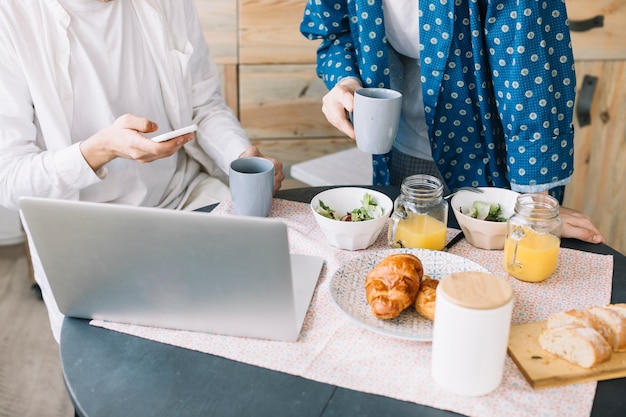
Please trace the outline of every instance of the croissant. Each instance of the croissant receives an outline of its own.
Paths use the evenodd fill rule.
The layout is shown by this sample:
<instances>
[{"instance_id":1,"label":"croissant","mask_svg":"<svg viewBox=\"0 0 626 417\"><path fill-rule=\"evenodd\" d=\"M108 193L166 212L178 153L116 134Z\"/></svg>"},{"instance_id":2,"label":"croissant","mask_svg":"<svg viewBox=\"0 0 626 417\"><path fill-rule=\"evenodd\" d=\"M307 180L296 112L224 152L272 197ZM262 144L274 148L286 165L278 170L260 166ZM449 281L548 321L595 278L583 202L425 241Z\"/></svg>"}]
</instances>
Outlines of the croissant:
<instances>
[{"instance_id":1,"label":"croissant","mask_svg":"<svg viewBox=\"0 0 626 417\"><path fill-rule=\"evenodd\" d=\"M440 281L431 278L426 275L423 278L414 304L417 312L424 317L432 321L434 321L436 297L436 289Z\"/></svg>"},{"instance_id":2,"label":"croissant","mask_svg":"<svg viewBox=\"0 0 626 417\"><path fill-rule=\"evenodd\" d=\"M419 258L411 254L394 254L385 258L368 273L365 280L366 298L374 316L383 319L391 319L397 317L406 308L414 304L417 296L423 274L423 267Z\"/></svg>"}]
</instances>

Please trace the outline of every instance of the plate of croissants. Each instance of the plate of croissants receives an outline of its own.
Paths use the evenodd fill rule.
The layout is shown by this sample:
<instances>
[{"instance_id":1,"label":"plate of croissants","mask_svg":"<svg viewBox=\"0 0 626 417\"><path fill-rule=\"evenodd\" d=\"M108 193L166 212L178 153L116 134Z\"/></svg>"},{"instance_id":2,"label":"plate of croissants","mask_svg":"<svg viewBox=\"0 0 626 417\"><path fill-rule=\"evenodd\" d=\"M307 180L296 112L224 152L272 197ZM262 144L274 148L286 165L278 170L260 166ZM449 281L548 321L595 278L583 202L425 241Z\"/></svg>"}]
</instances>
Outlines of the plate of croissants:
<instances>
[{"instance_id":1,"label":"plate of croissants","mask_svg":"<svg viewBox=\"0 0 626 417\"><path fill-rule=\"evenodd\" d=\"M331 298L341 311L360 326L392 337L420 341L431 341L436 297L436 289L440 279L452 273L468 271L490 272L480 265L463 257L445 252L422 249L390 249L366 253L349 261L337 269L330 280L330 290Z\"/></svg>"}]
</instances>

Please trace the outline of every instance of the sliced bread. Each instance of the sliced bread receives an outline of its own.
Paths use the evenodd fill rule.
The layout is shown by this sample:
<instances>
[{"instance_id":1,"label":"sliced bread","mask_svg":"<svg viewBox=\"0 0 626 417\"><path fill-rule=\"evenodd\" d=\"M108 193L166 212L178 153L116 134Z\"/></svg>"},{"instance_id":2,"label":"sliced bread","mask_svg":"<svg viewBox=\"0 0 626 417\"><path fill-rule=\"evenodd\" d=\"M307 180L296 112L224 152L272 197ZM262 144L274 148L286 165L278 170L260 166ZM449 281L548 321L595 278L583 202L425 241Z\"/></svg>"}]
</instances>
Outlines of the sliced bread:
<instances>
[{"instance_id":1,"label":"sliced bread","mask_svg":"<svg viewBox=\"0 0 626 417\"><path fill-rule=\"evenodd\" d=\"M607 337L607 341L611 346L614 351L619 352L626 351L626 315L624 315L620 314L619 309L612 308L609 306L594 306L587 309L588 312L604 323L610 330L612 334L612 340ZM626 314L626 308L623 312Z\"/></svg>"},{"instance_id":2,"label":"sliced bread","mask_svg":"<svg viewBox=\"0 0 626 417\"><path fill-rule=\"evenodd\" d=\"M567 310L569 311L560 312L553 314L548 318L547 325L548 328L552 328L569 325L574 325L582 327L589 327L594 329L600 333L606 340L610 346L615 346L615 337L609 326L604 322L586 310Z\"/></svg>"},{"instance_id":3,"label":"sliced bread","mask_svg":"<svg viewBox=\"0 0 626 417\"><path fill-rule=\"evenodd\" d=\"M605 307L617 312L619 314L625 317L626 317L626 303L618 303L616 304L609 304L605 306Z\"/></svg>"},{"instance_id":4,"label":"sliced bread","mask_svg":"<svg viewBox=\"0 0 626 417\"><path fill-rule=\"evenodd\" d=\"M560 357L571 363L585 368L589 368L596 365L609 360L612 353L611 347L600 333L592 327L586 327L575 325L564 325L556 327L548 327L541 334L539 338L539 343L543 349Z\"/></svg>"}]
</instances>

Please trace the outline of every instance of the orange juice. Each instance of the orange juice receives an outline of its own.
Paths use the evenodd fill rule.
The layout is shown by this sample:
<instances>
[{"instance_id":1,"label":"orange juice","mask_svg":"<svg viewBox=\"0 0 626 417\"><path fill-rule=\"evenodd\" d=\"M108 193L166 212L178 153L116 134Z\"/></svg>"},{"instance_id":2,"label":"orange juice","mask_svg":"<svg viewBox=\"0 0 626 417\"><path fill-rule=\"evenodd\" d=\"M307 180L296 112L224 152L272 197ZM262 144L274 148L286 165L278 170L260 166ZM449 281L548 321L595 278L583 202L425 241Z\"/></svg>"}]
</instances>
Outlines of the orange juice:
<instances>
[{"instance_id":1,"label":"orange juice","mask_svg":"<svg viewBox=\"0 0 626 417\"><path fill-rule=\"evenodd\" d=\"M439 250L444 248L446 240L446 225L439 220L424 214L411 214L409 217L398 222L395 237L395 242L401 242L402 247L409 248L417 248Z\"/></svg>"},{"instance_id":2,"label":"orange juice","mask_svg":"<svg viewBox=\"0 0 626 417\"><path fill-rule=\"evenodd\" d=\"M510 236L507 237L504 248L504 268L514 277L523 281L534 282L542 281L550 277L556 269L557 265L560 242L560 238L548 233L538 233L527 227L523 227L523 237L518 241ZM517 250L515 254L515 261L512 257L517 242Z\"/></svg>"}]
</instances>

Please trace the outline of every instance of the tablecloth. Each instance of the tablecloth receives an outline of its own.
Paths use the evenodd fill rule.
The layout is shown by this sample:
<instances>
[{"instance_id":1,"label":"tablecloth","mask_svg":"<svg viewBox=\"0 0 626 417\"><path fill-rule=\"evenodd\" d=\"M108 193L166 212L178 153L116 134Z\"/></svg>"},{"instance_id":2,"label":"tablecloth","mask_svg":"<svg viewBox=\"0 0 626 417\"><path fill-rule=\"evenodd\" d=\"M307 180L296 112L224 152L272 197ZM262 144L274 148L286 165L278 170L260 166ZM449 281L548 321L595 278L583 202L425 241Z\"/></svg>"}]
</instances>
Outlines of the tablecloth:
<instances>
[{"instance_id":1,"label":"tablecloth","mask_svg":"<svg viewBox=\"0 0 626 417\"><path fill-rule=\"evenodd\" d=\"M269 217L280 218L288 225L290 252L320 256L326 260L298 342L289 343L174 330L92 320L90 324L156 341L199 351L343 387L453 411L474 417L510 415L523 416L589 416L597 383L591 382L538 390L532 389L511 359L507 356L502 384L490 394L478 397L464 397L445 392L434 383L430 373L431 343L406 340L385 336L356 324L332 303L328 286L333 273L342 265L366 251L346 251L334 248L327 244L307 204L274 199ZM476 262L511 283L515 292L515 302L512 321L518 323L542 320L554 312L608 303L610 299L613 257L560 248L558 269L551 278L541 283L525 283L508 276L502 265L502 251L478 250L463 240L451 248L450 252ZM208 215L235 215L231 201L225 201ZM385 227L374 245L367 251L387 250ZM448 229L448 239L452 238L459 230Z\"/></svg>"}]
</instances>

